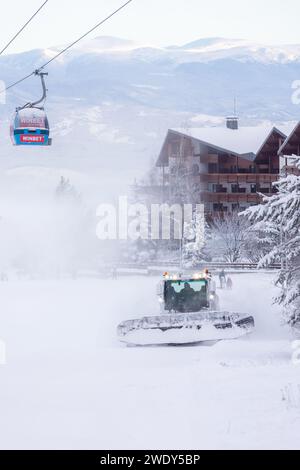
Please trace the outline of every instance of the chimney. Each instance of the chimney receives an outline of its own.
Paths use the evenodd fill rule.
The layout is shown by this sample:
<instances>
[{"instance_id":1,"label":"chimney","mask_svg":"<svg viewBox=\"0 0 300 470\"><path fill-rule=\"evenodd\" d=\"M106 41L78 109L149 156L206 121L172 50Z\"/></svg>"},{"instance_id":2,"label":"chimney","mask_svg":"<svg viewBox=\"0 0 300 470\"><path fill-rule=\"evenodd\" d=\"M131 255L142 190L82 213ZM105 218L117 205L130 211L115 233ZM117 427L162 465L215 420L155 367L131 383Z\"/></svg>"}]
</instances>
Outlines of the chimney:
<instances>
[{"instance_id":1,"label":"chimney","mask_svg":"<svg viewBox=\"0 0 300 470\"><path fill-rule=\"evenodd\" d=\"M226 127L229 129L234 130L238 130L239 128L239 122L238 117L234 116L236 117L227 117L226 120Z\"/></svg>"}]
</instances>

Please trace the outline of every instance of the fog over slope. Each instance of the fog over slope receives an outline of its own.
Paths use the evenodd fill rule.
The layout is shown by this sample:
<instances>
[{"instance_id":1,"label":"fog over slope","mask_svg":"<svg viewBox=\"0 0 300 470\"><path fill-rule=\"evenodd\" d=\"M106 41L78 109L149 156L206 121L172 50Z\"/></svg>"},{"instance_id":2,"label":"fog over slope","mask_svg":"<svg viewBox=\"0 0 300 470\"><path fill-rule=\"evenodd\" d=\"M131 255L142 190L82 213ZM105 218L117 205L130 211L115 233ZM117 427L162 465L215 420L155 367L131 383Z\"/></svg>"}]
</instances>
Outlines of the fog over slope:
<instances>
[{"instance_id":1,"label":"fog over slope","mask_svg":"<svg viewBox=\"0 0 300 470\"><path fill-rule=\"evenodd\" d=\"M46 107L52 130L53 146L49 148L17 148L12 146L9 137L9 123L15 107L39 97L41 92L38 79L33 77L8 92L6 104L0 104L0 190L1 198L0 213L5 256L5 267L15 258L17 242L13 245L15 234L28 240L31 256L37 246L51 254L50 240L41 245L41 240L48 238L38 230L36 223L45 232L45 218L50 230L60 222L53 208L56 188L62 176L68 179L80 195L87 212L94 215L98 204L108 202L121 194L126 194L133 180L142 176L156 158L168 127L223 126L226 115L232 113L234 96L237 97L241 125L294 121L299 119L299 107L291 103L291 83L300 77L300 45L273 47L253 44L246 41L217 38L201 39L190 44L157 48L117 38L99 37L77 47L51 64L47 84L49 91ZM0 60L1 79L9 85L39 67L64 46L3 56ZM69 241L54 238L52 241L61 257ZM21 229L25 222L28 228L26 235ZM88 230L95 230L93 218ZM7 254L12 243L11 258Z\"/></svg>"}]
</instances>

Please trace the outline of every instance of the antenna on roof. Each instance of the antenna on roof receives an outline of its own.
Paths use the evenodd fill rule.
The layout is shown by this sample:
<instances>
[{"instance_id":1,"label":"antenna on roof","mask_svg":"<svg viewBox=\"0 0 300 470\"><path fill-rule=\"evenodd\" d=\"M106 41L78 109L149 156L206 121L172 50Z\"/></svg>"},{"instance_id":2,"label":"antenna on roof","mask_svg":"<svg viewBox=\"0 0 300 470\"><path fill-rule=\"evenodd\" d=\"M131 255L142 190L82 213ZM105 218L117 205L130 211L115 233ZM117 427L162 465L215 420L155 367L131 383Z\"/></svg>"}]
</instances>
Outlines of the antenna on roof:
<instances>
[{"instance_id":1,"label":"antenna on roof","mask_svg":"<svg viewBox=\"0 0 300 470\"><path fill-rule=\"evenodd\" d=\"M226 127L229 129L234 130L238 130L239 126L239 120L237 114L237 99L235 95L234 98L234 104L233 115L226 118Z\"/></svg>"},{"instance_id":2,"label":"antenna on roof","mask_svg":"<svg viewBox=\"0 0 300 470\"><path fill-rule=\"evenodd\" d=\"M235 95L234 98L234 116L237 117L237 99Z\"/></svg>"}]
</instances>

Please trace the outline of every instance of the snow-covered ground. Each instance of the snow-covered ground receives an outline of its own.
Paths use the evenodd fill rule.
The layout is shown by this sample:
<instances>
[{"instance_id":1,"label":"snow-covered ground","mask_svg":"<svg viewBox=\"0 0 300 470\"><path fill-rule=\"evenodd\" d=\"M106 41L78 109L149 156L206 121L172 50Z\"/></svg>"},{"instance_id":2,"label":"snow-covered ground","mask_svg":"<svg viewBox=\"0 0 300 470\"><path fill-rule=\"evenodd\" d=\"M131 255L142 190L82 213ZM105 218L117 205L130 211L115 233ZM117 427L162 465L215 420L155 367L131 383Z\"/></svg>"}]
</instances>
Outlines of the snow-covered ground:
<instances>
[{"instance_id":1,"label":"snow-covered ground","mask_svg":"<svg viewBox=\"0 0 300 470\"><path fill-rule=\"evenodd\" d=\"M234 292L220 292L223 307L253 313L257 323L256 333L246 339L219 343L214 346L141 348L126 348L118 343L114 329L120 321L146 314L156 314L158 309L155 291L157 279L142 277L113 280L36 281L6 282L0 284L0 339L5 340L7 351L7 365L0 367L0 449L26 448L78 449L154 448L165 449L292 448L299 449L300 417L300 366L293 366L290 333L280 326L277 308L271 305L275 289L271 286L272 275L253 273L233 276Z\"/></svg>"}]
</instances>

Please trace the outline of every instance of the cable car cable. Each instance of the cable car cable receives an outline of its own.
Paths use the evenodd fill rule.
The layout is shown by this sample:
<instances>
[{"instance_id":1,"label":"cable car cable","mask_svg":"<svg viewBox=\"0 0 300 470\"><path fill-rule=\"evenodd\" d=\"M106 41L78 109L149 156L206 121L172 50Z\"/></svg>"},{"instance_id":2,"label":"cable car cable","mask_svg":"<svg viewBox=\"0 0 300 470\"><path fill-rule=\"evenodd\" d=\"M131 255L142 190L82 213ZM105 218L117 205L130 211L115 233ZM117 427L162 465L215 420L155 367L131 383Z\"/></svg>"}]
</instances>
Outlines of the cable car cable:
<instances>
[{"instance_id":1,"label":"cable car cable","mask_svg":"<svg viewBox=\"0 0 300 470\"><path fill-rule=\"evenodd\" d=\"M22 27L13 37L7 44L0 52L0 57L9 47L17 38L25 29L33 20L39 13L44 7L48 2L50 0L46 0L24 25Z\"/></svg>"},{"instance_id":2,"label":"cable car cable","mask_svg":"<svg viewBox=\"0 0 300 470\"><path fill-rule=\"evenodd\" d=\"M32 76L35 75L35 72L33 72L23 78L12 84L4 89L0 91L0 94L5 92L6 91L23 82Z\"/></svg>"},{"instance_id":3,"label":"cable car cable","mask_svg":"<svg viewBox=\"0 0 300 470\"><path fill-rule=\"evenodd\" d=\"M42 70L55 60L66 52L73 47L82 40L109 20L114 16L117 14L133 1L134 0L128 0L128 1L104 19L100 21L100 22L87 32L67 47L64 49L38 69L40 71Z\"/></svg>"},{"instance_id":4,"label":"cable car cable","mask_svg":"<svg viewBox=\"0 0 300 470\"><path fill-rule=\"evenodd\" d=\"M10 89L26 80L37 73L41 71L45 68L51 63L70 49L86 37L105 23L131 3L135 0L129 0L122 5L108 16L79 38L48 61L35 71L7 87L0 91L0 94Z\"/></svg>"}]
</instances>

